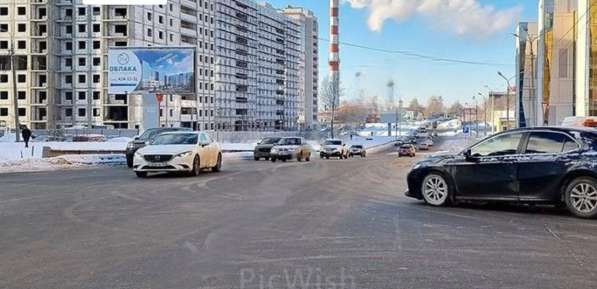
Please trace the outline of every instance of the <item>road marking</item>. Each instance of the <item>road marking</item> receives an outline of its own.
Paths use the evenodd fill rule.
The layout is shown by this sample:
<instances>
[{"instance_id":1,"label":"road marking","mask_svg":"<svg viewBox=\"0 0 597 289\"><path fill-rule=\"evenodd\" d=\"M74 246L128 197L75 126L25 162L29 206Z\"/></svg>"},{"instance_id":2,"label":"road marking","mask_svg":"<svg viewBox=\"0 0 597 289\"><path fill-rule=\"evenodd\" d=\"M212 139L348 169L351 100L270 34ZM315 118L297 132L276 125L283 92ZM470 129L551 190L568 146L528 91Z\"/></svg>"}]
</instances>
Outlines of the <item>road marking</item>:
<instances>
[{"instance_id":1,"label":"road marking","mask_svg":"<svg viewBox=\"0 0 597 289\"><path fill-rule=\"evenodd\" d=\"M199 249L194 245L188 241L185 241L184 246L191 251L192 254L197 254L199 251Z\"/></svg>"}]
</instances>

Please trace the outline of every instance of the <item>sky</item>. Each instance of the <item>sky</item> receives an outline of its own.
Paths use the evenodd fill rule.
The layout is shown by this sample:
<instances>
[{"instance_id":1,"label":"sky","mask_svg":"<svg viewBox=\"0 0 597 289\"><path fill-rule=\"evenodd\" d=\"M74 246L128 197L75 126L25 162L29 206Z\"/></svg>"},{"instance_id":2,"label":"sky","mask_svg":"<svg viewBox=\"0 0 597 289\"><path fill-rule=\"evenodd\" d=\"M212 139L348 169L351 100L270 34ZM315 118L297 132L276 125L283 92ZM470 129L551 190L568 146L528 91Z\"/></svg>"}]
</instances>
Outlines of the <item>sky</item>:
<instances>
[{"instance_id":1,"label":"sky","mask_svg":"<svg viewBox=\"0 0 597 289\"><path fill-rule=\"evenodd\" d=\"M385 86L391 78L395 82L396 99L402 97L406 106L411 99L416 98L423 104L432 96L442 96L447 104L455 102L472 103L472 96L480 93L487 94L487 86L494 90L505 90L505 81L497 75L498 70L509 76L515 73L515 39L512 35L518 21L536 21L538 0L347 0L341 0L340 41L385 50L404 51L441 58L446 58L485 63L490 65L476 65L433 61L394 53L386 53L341 45L341 79L345 93L344 99L354 99L362 89L367 96L376 95L381 99L386 99L390 90ZM268 2L281 9L289 5L305 7L313 11L319 20L321 38L328 39L328 0L270 0ZM320 39L320 78L328 75L328 42Z\"/></svg>"}]
</instances>

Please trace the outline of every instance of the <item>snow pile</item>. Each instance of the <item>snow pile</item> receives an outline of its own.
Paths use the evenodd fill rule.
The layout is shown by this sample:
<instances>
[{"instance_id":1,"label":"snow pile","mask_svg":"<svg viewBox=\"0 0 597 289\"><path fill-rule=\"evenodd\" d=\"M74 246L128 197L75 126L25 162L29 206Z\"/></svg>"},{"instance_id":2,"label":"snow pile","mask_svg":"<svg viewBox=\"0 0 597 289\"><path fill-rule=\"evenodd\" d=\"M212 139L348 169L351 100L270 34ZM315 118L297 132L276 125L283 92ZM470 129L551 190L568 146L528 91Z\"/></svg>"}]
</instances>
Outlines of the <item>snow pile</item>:
<instances>
[{"instance_id":1,"label":"snow pile","mask_svg":"<svg viewBox=\"0 0 597 289\"><path fill-rule=\"evenodd\" d=\"M59 157L43 159L30 158L17 161L0 162L0 173L44 171L82 168L93 166L104 165L123 165L126 161L124 155L65 155Z\"/></svg>"}]
</instances>

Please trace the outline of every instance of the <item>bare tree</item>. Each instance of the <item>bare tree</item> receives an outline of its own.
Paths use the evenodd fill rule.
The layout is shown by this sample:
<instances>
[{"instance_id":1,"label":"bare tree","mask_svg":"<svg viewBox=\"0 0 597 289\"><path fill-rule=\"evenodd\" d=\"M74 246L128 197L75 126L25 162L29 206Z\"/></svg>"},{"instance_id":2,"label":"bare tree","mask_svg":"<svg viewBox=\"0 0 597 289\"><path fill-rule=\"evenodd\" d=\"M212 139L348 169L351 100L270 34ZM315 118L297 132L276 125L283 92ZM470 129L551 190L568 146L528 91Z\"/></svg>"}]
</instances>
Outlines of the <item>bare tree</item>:
<instances>
[{"instance_id":1,"label":"bare tree","mask_svg":"<svg viewBox=\"0 0 597 289\"><path fill-rule=\"evenodd\" d=\"M435 115L443 114L445 111L444 103L443 102L443 98L440 96L432 96L429 100L425 112L426 117L432 117Z\"/></svg>"},{"instance_id":2,"label":"bare tree","mask_svg":"<svg viewBox=\"0 0 597 289\"><path fill-rule=\"evenodd\" d=\"M339 79L334 79L330 80L327 76L322 82L320 94L320 98L326 112L331 111L331 117L330 121L331 129L331 137L334 138L334 121L336 109L339 105L342 92L341 84Z\"/></svg>"}]
</instances>

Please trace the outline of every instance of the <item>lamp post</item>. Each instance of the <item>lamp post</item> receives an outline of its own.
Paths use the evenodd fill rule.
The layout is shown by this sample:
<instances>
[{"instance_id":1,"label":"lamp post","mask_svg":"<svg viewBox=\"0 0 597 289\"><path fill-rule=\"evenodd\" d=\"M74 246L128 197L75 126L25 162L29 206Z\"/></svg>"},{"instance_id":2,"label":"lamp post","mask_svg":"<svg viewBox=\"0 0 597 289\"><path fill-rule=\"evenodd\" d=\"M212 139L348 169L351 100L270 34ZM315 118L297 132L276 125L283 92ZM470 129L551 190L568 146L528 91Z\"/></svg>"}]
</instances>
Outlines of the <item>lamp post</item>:
<instances>
[{"instance_id":1,"label":"lamp post","mask_svg":"<svg viewBox=\"0 0 597 289\"><path fill-rule=\"evenodd\" d=\"M513 77L509 78L506 77L502 72L498 71L498 75L503 78L506 82L507 86L506 93L506 118L507 119L506 122L507 129L510 129L510 86L511 88L510 81L511 81Z\"/></svg>"},{"instance_id":2,"label":"lamp post","mask_svg":"<svg viewBox=\"0 0 597 289\"><path fill-rule=\"evenodd\" d=\"M484 95L480 92L478 92L478 95L483 99L483 103L484 121L484 126L483 124L484 132L484 136L488 135L487 134L487 100Z\"/></svg>"}]
</instances>

